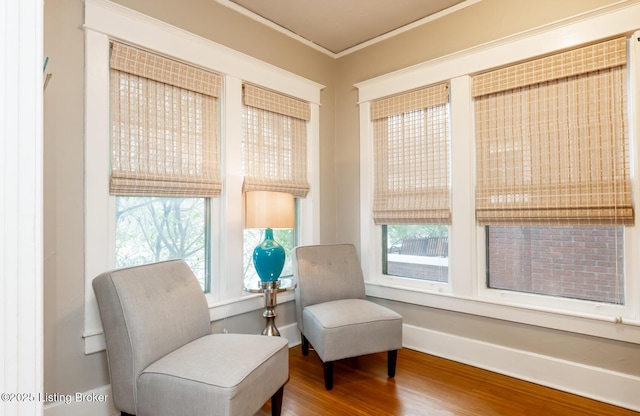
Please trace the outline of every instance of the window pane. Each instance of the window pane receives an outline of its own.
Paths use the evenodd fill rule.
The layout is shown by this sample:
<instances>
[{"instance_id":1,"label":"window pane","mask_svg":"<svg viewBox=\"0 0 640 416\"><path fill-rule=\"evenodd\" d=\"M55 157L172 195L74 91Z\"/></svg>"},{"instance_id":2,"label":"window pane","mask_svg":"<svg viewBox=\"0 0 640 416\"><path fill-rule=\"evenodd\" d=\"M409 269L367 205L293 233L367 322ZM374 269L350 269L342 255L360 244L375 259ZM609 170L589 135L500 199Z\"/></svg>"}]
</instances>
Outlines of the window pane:
<instances>
[{"instance_id":1,"label":"window pane","mask_svg":"<svg viewBox=\"0 0 640 416\"><path fill-rule=\"evenodd\" d=\"M382 232L386 235L386 255L385 274L440 282L448 282L448 226L444 225L385 225Z\"/></svg>"},{"instance_id":2,"label":"window pane","mask_svg":"<svg viewBox=\"0 0 640 416\"><path fill-rule=\"evenodd\" d=\"M253 262L253 251L264 239L264 235L265 231L260 229L244 229L244 236L243 262L244 278L244 283L246 287L254 281L259 281L260 279L256 272ZM295 229L277 229L273 230L274 240L280 244L285 250L286 255L285 262L281 277L293 275L291 255L292 250L295 246Z\"/></svg>"},{"instance_id":3,"label":"window pane","mask_svg":"<svg viewBox=\"0 0 640 416\"><path fill-rule=\"evenodd\" d=\"M204 289L208 289L207 266L209 257L207 247L206 202L204 198L125 197L119 196L116 200L116 267L124 267L177 258L183 259L188 263Z\"/></svg>"},{"instance_id":4,"label":"window pane","mask_svg":"<svg viewBox=\"0 0 640 416\"><path fill-rule=\"evenodd\" d=\"M490 288L511 290L521 292L618 304L624 304L624 251L623 226L560 226L552 227L534 226L487 226L487 257L489 274L488 283Z\"/></svg>"}]
</instances>

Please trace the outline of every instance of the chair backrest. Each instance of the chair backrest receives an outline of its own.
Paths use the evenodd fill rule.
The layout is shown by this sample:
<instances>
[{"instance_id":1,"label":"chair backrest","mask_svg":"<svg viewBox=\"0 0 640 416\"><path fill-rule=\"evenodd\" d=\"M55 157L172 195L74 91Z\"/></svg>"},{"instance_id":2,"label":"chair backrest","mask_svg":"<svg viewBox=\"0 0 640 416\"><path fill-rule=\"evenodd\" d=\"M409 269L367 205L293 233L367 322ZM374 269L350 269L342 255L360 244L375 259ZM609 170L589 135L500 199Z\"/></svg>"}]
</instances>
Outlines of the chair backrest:
<instances>
[{"instance_id":1,"label":"chair backrest","mask_svg":"<svg viewBox=\"0 0 640 416\"><path fill-rule=\"evenodd\" d=\"M363 274L355 246L351 244L334 244L329 245L300 246L293 250L294 275L297 285L295 292L298 327L303 331L302 311L305 307L316 304L341 299L366 298Z\"/></svg>"},{"instance_id":2,"label":"chair backrest","mask_svg":"<svg viewBox=\"0 0 640 416\"><path fill-rule=\"evenodd\" d=\"M211 333L211 327L207 302L199 283L188 265L183 260L172 260L106 272L92 280L100 312L106 342L112 391L115 404L118 409L132 414L136 414L137 379L141 372L152 363L172 351L198 338Z\"/></svg>"}]
</instances>

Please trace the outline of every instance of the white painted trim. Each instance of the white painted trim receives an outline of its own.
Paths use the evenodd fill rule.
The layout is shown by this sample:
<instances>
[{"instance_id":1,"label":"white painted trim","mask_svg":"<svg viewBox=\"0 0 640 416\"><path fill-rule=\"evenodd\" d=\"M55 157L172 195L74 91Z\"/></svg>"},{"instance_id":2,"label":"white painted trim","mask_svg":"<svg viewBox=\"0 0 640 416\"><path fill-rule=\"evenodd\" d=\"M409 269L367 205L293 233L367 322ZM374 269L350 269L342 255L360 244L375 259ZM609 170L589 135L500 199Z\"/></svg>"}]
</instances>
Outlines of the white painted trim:
<instances>
[{"instance_id":1,"label":"white painted trim","mask_svg":"<svg viewBox=\"0 0 640 416\"><path fill-rule=\"evenodd\" d=\"M337 53L333 52L281 26L229 0L214 0L222 5L244 15L305 45L329 56L335 59L345 56L370 46L408 31L477 3L482 0L467 0L441 11L386 33Z\"/></svg>"},{"instance_id":2,"label":"white painted trim","mask_svg":"<svg viewBox=\"0 0 640 416\"><path fill-rule=\"evenodd\" d=\"M209 309L210 319L212 322L239 315L255 311L264 309L264 298L262 294L249 294L239 298L216 302L210 294L206 294L209 305ZM92 333L85 333L83 336L85 344L85 353L88 354L106 350L106 345L102 329L101 328ZM278 305L282 305L289 302L294 302L295 294L291 291L278 294Z\"/></svg>"},{"instance_id":3,"label":"white painted trim","mask_svg":"<svg viewBox=\"0 0 640 416\"><path fill-rule=\"evenodd\" d=\"M639 276L640 266L640 258L637 254L640 243L640 216L637 209L640 205L640 183L638 179L640 172L640 118L637 113L640 106L640 91L638 87L640 80L640 31L636 31L630 38L628 73L633 75L628 77L629 85L628 107L630 136L634 139L630 140L630 147L632 178L632 188L633 206L636 207L634 222L635 233L625 233L625 275ZM635 320L640 325L640 279L625 279L624 294L634 294L627 297L627 308L635 312ZM628 257L627 253L634 253Z\"/></svg>"},{"instance_id":4,"label":"white painted trim","mask_svg":"<svg viewBox=\"0 0 640 416\"><path fill-rule=\"evenodd\" d=\"M258 310L264 309L264 296L261 294L251 294L238 299L233 299L213 304L209 303L210 318L212 322L226 318ZM277 294L277 306L294 300L294 293L290 291Z\"/></svg>"},{"instance_id":5,"label":"white painted trim","mask_svg":"<svg viewBox=\"0 0 640 416\"><path fill-rule=\"evenodd\" d=\"M99 332L91 333L84 332L82 336L84 343L84 354L91 354L102 351L106 351L106 343L102 329L100 327Z\"/></svg>"},{"instance_id":6,"label":"white painted trim","mask_svg":"<svg viewBox=\"0 0 640 416\"><path fill-rule=\"evenodd\" d=\"M85 354L95 352L96 345L91 340L94 335L102 332L100 316L92 285L92 279L101 273L115 267L115 253L108 247L115 247L115 215L110 214L115 211L115 199L109 196L109 156L110 152L109 99L109 57L108 53L109 43L107 36L86 29L85 34L85 71L84 154L85 158L84 175L84 195L85 217L84 221L85 239L85 299L84 303L85 321ZM104 349L104 340L96 346ZM101 218L100 222L94 219Z\"/></svg>"},{"instance_id":7,"label":"white painted trim","mask_svg":"<svg viewBox=\"0 0 640 416\"><path fill-rule=\"evenodd\" d=\"M617 372L502 346L440 332L405 324L403 328L403 343L404 347L520 379L640 412L640 378ZM402 377L401 371L396 377Z\"/></svg>"},{"instance_id":8,"label":"white painted trim","mask_svg":"<svg viewBox=\"0 0 640 416\"><path fill-rule=\"evenodd\" d=\"M380 233L376 232L376 228L371 214L373 209L374 169L373 157L374 151L373 134L373 126L370 117L371 105L370 101L364 101L359 104L359 123L360 187L360 238L361 242L360 259L364 275L370 282L376 282L378 277L380 276L379 261L382 257L382 239Z\"/></svg>"},{"instance_id":9,"label":"white painted trim","mask_svg":"<svg viewBox=\"0 0 640 416\"><path fill-rule=\"evenodd\" d=\"M112 38L135 44L205 68L234 76L248 82L266 87L285 94L316 104L320 104L320 90L325 86L249 56L161 21L142 14L107 0L85 0L85 19L84 28L107 35Z\"/></svg>"},{"instance_id":10,"label":"white painted trim","mask_svg":"<svg viewBox=\"0 0 640 416\"><path fill-rule=\"evenodd\" d=\"M301 335L299 331L296 323L292 323L278 328L279 332L280 330L281 337L286 338L289 342L289 349L297 345L301 344Z\"/></svg>"},{"instance_id":11,"label":"white painted trim","mask_svg":"<svg viewBox=\"0 0 640 416\"><path fill-rule=\"evenodd\" d=\"M514 322L611 339L631 343L640 344L640 326L633 323L615 323L614 318L595 315L572 313L565 311L547 308L498 303L471 297L433 292L367 283L366 288L367 296L391 300L423 306Z\"/></svg>"},{"instance_id":12,"label":"white painted trim","mask_svg":"<svg viewBox=\"0 0 640 416\"><path fill-rule=\"evenodd\" d=\"M378 43L396 36L413 29L468 7L480 2L482 0L466 0L439 12L421 19L375 38L357 45L335 55L335 58L346 56L357 51Z\"/></svg>"},{"instance_id":13,"label":"white painted trim","mask_svg":"<svg viewBox=\"0 0 640 416\"><path fill-rule=\"evenodd\" d=\"M625 229L625 267L627 304L623 306L490 289L486 289L484 237L484 229L475 224L474 203L473 111L470 89L470 76L478 72L525 59L616 36L629 35L640 27L640 0L632 0L605 7L599 10L416 65L358 83L360 106L361 261L368 280L367 295L556 329L636 343L640 344L640 299L638 271L640 266L636 248L640 242L640 216L636 216L636 225ZM443 81L450 84L452 167L452 210L453 224L450 229L450 255L449 284L444 284L383 275L381 261L381 232L371 219L373 170L372 128L369 113L371 100ZM640 127L636 116L640 93L635 87L629 97L633 169L634 205L639 205L640 183L635 177L640 170ZM638 44L631 46L629 60L631 87L638 84Z\"/></svg>"},{"instance_id":14,"label":"white painted trim","mask_svg":"<svg viewBox=\"0 0 640 416\"><path fill-rule=\"evenodd\" d=\"M301 213L301 217L299 227L298 245L308 245L317 244L320 240L320 151L320 123L316 122L308 124L307 141L307 166L308 178L310 189L306 197L299 199L299 208ZM317 104L311 104L311 120L320 120L320 106Z\"/></svg>"},{"instance_id":15,"label":"white painted trim","mask_svg":"<svg viewBox=\"0 0 640 416\"><path fill-rule=\"evenodd\" d=\"M243 177L238 167L242 165L242 107L242 79L227 74L224 78L224 96L221 102L222 115L221 150L223 177L223 190L218 202L221 206L220 214L216 220L216 225L219 229L219 239L218 244L212 244L212 249L217 246L219 258L217 273L218 279L212 279L212 290L210 295L218 302L228 299L233 299L242 294L242 278L224 280L223 276L243 276L243 252L244 200L242 192ZM238 138L237 140L224 140L225 137Z\"/></svg>"},{"instance_id":16,"label":"white painted trim","mask_svg":"<svg viewBox=\"0 0 640 416\"><path fill-rule=\"evenodd\" d=\"M556 389L640 412L640 378L595 367L462 337L410 325L403 324L403 347L495 372ZM119 414L114 408L111 398L104 403L72 401L68 404L61 402L45 405L45 416L83 416L88 414L100 416L110 416ZM301 343L300 334L295 323L279 328L282 336L288 339L290 348ZM107 385L85 393L111 397L111 388ZM401 369L396 376L401 379L402 375Z\"/></svg>"},{"instance_id":17,"label":"white painted trim","mask_svg":"<svg viewBox=\"0 0 640 416\"><path fill-rule=\"evenodd\" d=\"M640 4L638 0L619 2L614 5L567 20L525 32L415 65L355 84L359 91L359 101L363 102L455 78L480 72L497 67L606 38L632 32L639 28Z\"/></svg>"},{"instance_id":18,"label":"white painted trim","mask_svg":"<svg viewBox=\"0 0 640 416\"><path fill-rule=\"evenodd\" d=\"M471 80L469 76L461 76L450 80L450 102L456 104L450 106L451 150L451 169L452 173L451 182L451 206L453 221L449 229L449 264L450 292L470 297L476 291L475 280L458 278L460 276L476 276L478 271L474 247L476 226L475 219L475 190L474 186L475 160L473 152L468 150L474 146L469 143L473 135L473 109L469 98L471 94Z\"/></svg>"},{"instance_id":19,"label":"white painted trim","mask_svg":"<svg viewBox=\"0 0 640 416\"><path fill-rule=\"evenodd\" d=\"M0 373L0 393L22 393L28 395L27 400L1 400L0 414L15 415L19 414L42 415L42 403L34 399L43 390L43 149L43 2L36 0L9 0L0 6L0 85L0 170L0 267Z\"/></svg>"},{"instance_id":20,"label":"white painted trim","mask_svg":"<svg viewBox=\"0 0 640 416\"><path fill-rule=\"evenodd\" d=\"M105 346L99 313L91 283L95 276L115 267L115 197L109 196L109 56L109 39L114 38L221 73L224 78L223 104L221 108L222 137L241 137L242 104L241 97L242 82L247 81L310 102L312 118L309 127L308 173L311 191L301 204L301 227L302 241L311 245L319 236L319 104L322 85L152 18L105 0L85 0L85 277L85 328L83 336L86 354L104 350ZM242 179L238 171L241 161L241 146L238 140L222 140L223 194L212 203L214 240L212 246L220 249L213 252L215 262L212 268L212 294L207 295L212 320L259 309L263 306L255 296L244 295L242 289ZM282 302L289 298L284 294Z\"/></svg>"},{"instance_id":21,"label":"white painted trim","mask_svg":"<svg viewBox=\"0 0 640 416\"><path fill-rule=\"evenodd\" d=\"M218 3L270 28L291 38L296 40L304 45L331 57L336 59L336 54L321 46L309 40L304 38L285 28L257 14L252 12L245 8L229 0L214 0Z\"/></svg>"}]
</instances>

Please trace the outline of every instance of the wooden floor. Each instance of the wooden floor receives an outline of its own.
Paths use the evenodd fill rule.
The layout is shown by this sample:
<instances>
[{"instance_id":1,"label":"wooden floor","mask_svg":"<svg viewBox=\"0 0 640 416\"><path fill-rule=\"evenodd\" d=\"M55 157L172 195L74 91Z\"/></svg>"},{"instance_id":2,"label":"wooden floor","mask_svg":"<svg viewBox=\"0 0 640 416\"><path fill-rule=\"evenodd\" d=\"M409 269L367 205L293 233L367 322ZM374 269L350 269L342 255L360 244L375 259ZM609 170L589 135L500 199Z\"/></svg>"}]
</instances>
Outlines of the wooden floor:
<instances>
[{"instance_id":1,"label":"wooden floor","mask_svg":"<svg viewBox=\"0 0 640 416\"><path fill-rule=\"evenodd\" d=\"M415 416L432 415L451 415L488 416L492 415L571 416L611 415L620 416L638 416L639 413L465 365L407 349L399 350L396 377L388 380L386 364L386 353L369 355L337 362L334 369L334 387L332 391L325 391L323 382L322 363L312 350L307 357L302 356L300 346L290 349L290 380L285 386L282 411L282 416L407 415ZM270 406L268 402L257 415L270 416Z\"/></svg>"}]
</instances>

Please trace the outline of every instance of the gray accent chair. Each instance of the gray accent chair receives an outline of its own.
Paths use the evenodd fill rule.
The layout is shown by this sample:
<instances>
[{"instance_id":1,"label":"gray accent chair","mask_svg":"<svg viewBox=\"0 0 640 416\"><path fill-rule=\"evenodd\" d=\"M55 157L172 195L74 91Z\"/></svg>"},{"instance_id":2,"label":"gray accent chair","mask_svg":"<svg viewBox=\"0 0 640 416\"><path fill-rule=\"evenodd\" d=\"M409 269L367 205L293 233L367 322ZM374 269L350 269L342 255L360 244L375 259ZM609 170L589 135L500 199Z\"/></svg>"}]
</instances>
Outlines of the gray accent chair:
<instances>
[{"instance_id":1,"label":"gray accent chair","mask_svg":"<svg viewBox=\"0 0 640 416\"><path fill-rule=\"evenodd\" d=\"M105 336L113 400L116 408L124 415L134 414L141 416L190 415L214 416L225 415L254 415L271 397L272 415L280 415L284 386L289 376L288 342L285 338L242 334L212 334L208 305L200 285L189 266L181 259L156 263L106 272L95 278L93 284L100 312Z\"/></svg>"},{"instance_id":2,"label":"gray accent chair","mask_svg":"<svg viewBox=\"0 0 640 416\"><path fill-rule=\"evenodd\" d=\"M388 351L388 377L395 377L397 352L402 346L402 316L387 308L366 299L363 274L355 247L351 244L329 245L303 246L295 248L292 256L294 264L294 273L297 283L295 292L298 327L302 336L302 354L307 356L310 343L323 363L325 388L330 391L333 387L333 361L379 352Z\"/></svg>"}]
</instances>

